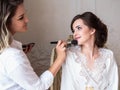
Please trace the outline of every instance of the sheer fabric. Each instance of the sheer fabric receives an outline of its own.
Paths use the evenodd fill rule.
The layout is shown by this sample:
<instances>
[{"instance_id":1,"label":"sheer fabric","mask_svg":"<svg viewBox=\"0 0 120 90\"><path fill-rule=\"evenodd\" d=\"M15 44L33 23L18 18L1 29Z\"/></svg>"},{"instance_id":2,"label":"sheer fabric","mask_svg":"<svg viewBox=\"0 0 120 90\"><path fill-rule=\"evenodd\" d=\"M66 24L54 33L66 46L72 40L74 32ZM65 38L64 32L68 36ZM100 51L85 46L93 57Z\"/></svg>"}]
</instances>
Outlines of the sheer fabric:
<instances>
[{"instance_id":1,"label":"sheer fabric","mask_svg":"<svg viewBox=\"0 0 120 90\"><path fill-rule=\"evenodd\" d=\"M87 65L87 60L85 56L81 53L81 49L78 45L77 47L73 47L69 48L69 49L67 53L67 59L63 65L62 68L62 77L61 86L61 90L88 90L85 88L92 88L89 90L118 90L118 68L116 64L114 56L112 51L104 48L100 48L99 51L100 55L95 61L94 65L92 69L89 69Z\"/></svg>"}]
</instances>

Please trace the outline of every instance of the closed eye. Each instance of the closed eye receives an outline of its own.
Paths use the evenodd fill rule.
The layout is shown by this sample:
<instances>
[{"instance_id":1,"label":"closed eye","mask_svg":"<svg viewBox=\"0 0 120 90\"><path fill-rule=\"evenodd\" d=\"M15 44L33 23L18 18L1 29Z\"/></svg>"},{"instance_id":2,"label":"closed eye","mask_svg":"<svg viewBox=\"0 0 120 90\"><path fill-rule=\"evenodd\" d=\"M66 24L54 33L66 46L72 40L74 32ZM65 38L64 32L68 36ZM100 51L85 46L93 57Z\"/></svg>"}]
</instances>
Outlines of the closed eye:
<instances>
[{"instance_id":1,"label":"closed eye","mask_svg":"<svg viewBox=\"0 0 120 90\"><path fill-rule=\"evenodd\" d=\"M21 18L20 16L18 20L23 20L24 16L21 16Z\"/></svg>"},{"instance_id":2,"label":"closed eye","mask_svg":"<svg viewBox=\"0 0 120 90\"><path fill-rule=\"evenodd\" d=\"M19 16L18 20L23 20L24 18L24 14L23 14Z\"/></svg>"}]
</instances>

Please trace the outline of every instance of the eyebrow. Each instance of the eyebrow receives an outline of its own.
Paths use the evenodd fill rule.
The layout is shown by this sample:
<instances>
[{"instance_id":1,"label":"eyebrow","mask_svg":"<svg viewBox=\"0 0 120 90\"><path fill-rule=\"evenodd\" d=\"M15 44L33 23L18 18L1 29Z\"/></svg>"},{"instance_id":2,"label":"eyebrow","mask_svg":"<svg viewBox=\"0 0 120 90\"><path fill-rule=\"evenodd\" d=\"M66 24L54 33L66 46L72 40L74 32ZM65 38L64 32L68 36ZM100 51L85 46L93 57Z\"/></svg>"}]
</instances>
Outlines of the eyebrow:
<instances>
[{"instance_id":1,"label":"eyebrow","mask_svg":"<svg viewBox=\"0 0 120 90\"><path fill-rule=\"evenodd\" d=\"M19 18L23 16L25 15L23 14L22 14L17 17Z\"/></svg>"},{"instance_id":2,"label":"eyebrow","mask_svg":"<svg viewBox=\"0 0 120 90\"><path fill-rule=\"evenodd\" d=\"M75 28L82 27L79 25L77 25Z\"/></svg>"},{"instance_id":3,"label":"eyebrow","mask_svg":"<svg viewBox=\"0 0 120 90\"><path fill-rule=\"evenodd\" d=\"M24 13L19 16L19 17L24 16Z\"/></svg>"}]
</instances>

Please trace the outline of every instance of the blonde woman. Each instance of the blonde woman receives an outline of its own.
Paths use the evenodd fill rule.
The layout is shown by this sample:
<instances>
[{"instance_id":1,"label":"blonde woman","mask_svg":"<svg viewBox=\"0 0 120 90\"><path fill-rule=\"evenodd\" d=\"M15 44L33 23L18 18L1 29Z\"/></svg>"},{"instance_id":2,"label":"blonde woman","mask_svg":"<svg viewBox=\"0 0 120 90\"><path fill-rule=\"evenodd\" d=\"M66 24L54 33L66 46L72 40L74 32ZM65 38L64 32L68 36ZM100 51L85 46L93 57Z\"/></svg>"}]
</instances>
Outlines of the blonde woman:
<instances>
[{"instance_id":1,"label":"blonde woman","mask_svg":"<svg viewBox=\"0 0 120 90\"><path fill-rule=\"evenodd\" d=\"M17 41L13 38L13 35L18 32L25 32L27 29L27 24L29 20L28 19L26 15L24 6L23 1L24 0L0 0L0 90L45 90L49 88L53 81L54 77L58 71L65 59L65 52L66 48L63 46L66 44L61 41L59 41L56 47L57 55L58 56L52 66L40 76L37 76L30 64L30 63L26 55L23 51L21 42Z\"/></svg>"}]
</instances>

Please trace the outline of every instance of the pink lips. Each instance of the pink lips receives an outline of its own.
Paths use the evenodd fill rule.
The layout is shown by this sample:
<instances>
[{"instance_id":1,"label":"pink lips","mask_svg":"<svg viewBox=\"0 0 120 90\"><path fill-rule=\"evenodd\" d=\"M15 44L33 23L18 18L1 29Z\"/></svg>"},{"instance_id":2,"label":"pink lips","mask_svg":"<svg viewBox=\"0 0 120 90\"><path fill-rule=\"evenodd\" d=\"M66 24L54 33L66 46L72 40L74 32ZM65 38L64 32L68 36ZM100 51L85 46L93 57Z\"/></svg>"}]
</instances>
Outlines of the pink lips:
<instances>
[{"instance_id":1,"label":"pink lips","mask_svg":"<svg viewBox=\"0 0 120 90\"><path fill-rule=\"evenodd\" d=\"M81 38L82 37L75 37L75 40L77 40Z\"/></svg>"}]
</instances>

